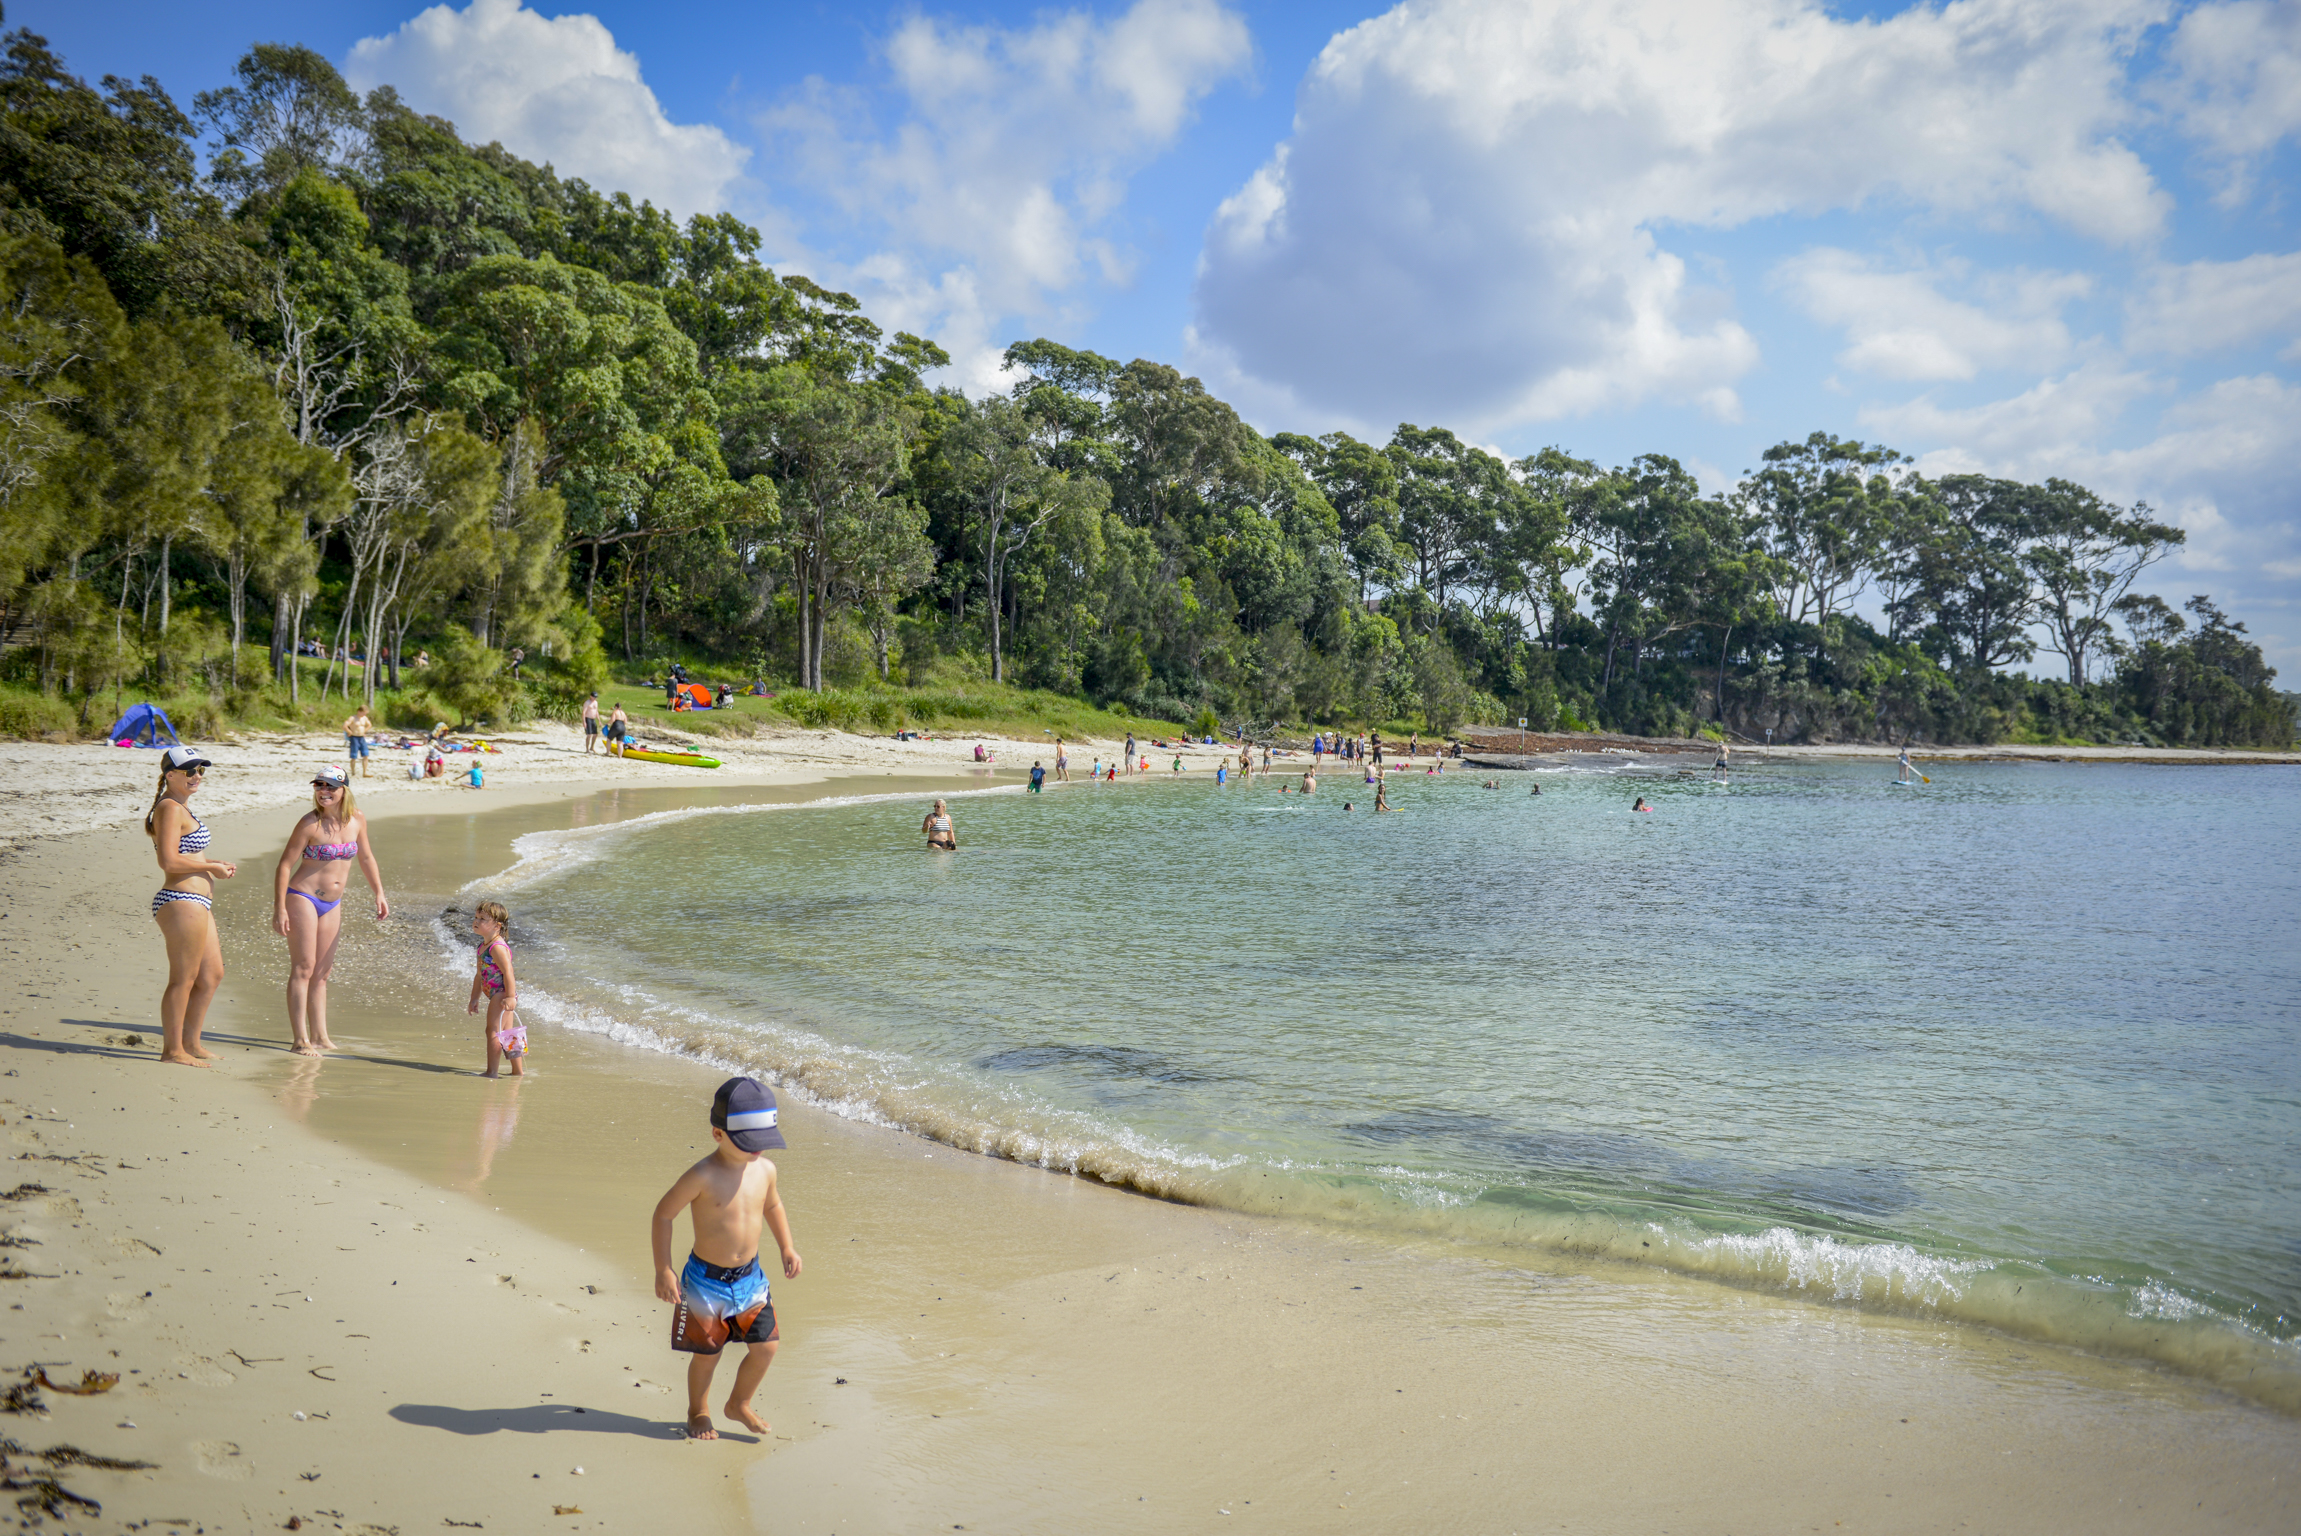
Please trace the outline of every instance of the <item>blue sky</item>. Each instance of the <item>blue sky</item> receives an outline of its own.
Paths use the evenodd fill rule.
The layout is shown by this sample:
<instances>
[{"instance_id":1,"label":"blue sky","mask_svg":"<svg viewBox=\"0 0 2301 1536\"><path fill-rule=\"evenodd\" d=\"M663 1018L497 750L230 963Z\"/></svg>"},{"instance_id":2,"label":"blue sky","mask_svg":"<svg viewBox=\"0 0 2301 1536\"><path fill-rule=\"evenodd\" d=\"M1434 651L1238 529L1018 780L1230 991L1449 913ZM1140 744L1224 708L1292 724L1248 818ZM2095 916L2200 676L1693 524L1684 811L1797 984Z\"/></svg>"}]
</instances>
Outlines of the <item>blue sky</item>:
<instances>
[{"instance_id":1,"label":"blue sky","mask_svg":"<svg viewBox=\"0 0 2301 1536\"><path fill-rule=\"evenodd\" d=\"M1723 486L1773 442L1821 428L1899 447L1929 469L2075 478L2183 524L2191 543L2143 581L2173 601L2210 591L2250 626L2293 686L2301 673L2301 83L2301 0L1976 0L1916 7L1763 0L1436 0L1398 7L1152 0L1075 7L611 4L565 11L487 0L452 6L42 2L10 6L7 21L45 33L79 73L156 74L181 102L223 80L249 41L301 41L484 139L686 211L727 207L763 228L774 264L855 290L879 319L943 339L959 383L987 388L1004 344L1028 335L1184 365L1267 430L1351 430L1380 440L1399 420L1443 424L1512 454L1554 442L1607 463L1667 451Z\"/></svg>"}]
</instances>

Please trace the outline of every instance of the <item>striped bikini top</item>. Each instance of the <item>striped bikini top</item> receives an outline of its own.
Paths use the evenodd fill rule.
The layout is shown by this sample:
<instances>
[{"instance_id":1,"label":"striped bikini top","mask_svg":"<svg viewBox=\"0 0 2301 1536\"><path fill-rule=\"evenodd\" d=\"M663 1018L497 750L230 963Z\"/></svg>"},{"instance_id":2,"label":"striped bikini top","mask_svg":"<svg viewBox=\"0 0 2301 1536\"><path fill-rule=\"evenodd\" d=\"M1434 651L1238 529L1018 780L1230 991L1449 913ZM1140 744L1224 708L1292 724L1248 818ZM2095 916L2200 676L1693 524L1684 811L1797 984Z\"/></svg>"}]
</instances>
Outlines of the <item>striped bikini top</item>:
<instances>
[{"instance_id":1,"label":"striped bikini top","mask_svg":"<svg viewBox=\"0 0 2301 1536\"><path fill-rule=\"evenodd\" d=\"M181 836L179 840L178 850L180 854L197 854L205 851L210 843L210 831L195 814L195 828Z\"/></svg>"}]
</instances>

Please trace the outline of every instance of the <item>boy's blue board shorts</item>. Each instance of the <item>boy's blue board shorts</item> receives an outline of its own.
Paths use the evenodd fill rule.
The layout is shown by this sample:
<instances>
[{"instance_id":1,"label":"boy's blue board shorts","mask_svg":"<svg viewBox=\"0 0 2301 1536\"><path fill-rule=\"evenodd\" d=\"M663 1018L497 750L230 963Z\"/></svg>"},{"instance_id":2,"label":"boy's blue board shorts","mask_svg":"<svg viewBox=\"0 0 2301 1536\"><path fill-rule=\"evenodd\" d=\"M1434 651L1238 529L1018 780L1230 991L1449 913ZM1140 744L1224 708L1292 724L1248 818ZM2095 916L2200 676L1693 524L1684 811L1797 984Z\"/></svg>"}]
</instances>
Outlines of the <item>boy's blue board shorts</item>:
<instances>
[{"instance_id":1,"label":"boy's blue board shorts","mask_svg":"<svg viewBox=\"0 0 2301 1536\"><path fill-rule=\"evenodd\" d=\"M746 1345L777 1340L779 1334L767 1279L756 1257L743 1266L732 1268L708 1264L691 1253L680 1277L680 1301L674 1312L672 1347L677 1351L716 1356L730 1340Z\"/></svg>"}]
</instances>

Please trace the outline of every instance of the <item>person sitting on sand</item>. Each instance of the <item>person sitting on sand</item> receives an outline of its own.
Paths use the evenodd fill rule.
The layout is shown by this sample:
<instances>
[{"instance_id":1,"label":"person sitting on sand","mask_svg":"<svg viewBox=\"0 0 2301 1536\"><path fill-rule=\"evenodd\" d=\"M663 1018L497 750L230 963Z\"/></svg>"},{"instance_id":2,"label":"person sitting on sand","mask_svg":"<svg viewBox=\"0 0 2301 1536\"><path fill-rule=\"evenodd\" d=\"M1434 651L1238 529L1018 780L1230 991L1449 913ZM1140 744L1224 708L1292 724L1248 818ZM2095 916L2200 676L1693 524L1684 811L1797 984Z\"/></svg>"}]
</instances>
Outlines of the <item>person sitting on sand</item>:
<instances>
[{"instance_id":1,"label":"person sitting on sand","mask_svg":"<svg viewBox=\"0 0 2301 1536\"><path fill-rule=\"evenodd\" d=\"M236 875L236 864L206 857L211 831L188 806L189 797L201 788L210 762L197 749L181 745L166 749L155 796L144 823L163 874L163 885L153 898L152 913L163 934L170 970L161 1000L162 1062L203 1067L214 1058L200 1040L206 1010L225 972L212 907L214 880Z\"/></svg>"},{"instance_id":2,"label":"person sitting on sand","mask_svg":"<svg viewBox=\"0 0 2301 1536\"><path fill-rule=\"evenodd\" d=\"M687 1170L662 1197L652 1214L651 1237L658 1299L674 1305L673 1349L693 1355L688 1370L687 1434L696 1441L718 1438L706 1404L720 1353L730 1341L746 1346L725 1410L731 1418L756 1434L767 1435L772 1427L751 1408L751 1400L776 1354L779 1332L770 1287L758 1261L762 1227L776 1239L786 1279L797 1279L803 1268L779 1194L776 1167L760 1154L785 1147L772 1092L752 1078L734 1078L720 1086L709 1114L714 1151ZM692 1250L683 1268L674 1270L671 1259L675 1223L685 1209L693 1227Z\"/></svg>"},{"instance_id":3,"label":"person sitting on sand","mask_svg":"<svg viewBox=\"0 0 2301 1536\"><path fill-rule=\"evenodd\" d=\"M325 1024L328 984L340 934L343 905L355 861L374 894L375 916L380 923L390 915L377 861L370 845L364 816L357 811L344 766L322 765L312 782L314 806L296 822L276 867L273 931L289 941L290 972L285 993L294 1054L309 1056L336 1049Z\"/></svg>"},{"instance_id":4,"label":"person sitting on sand","mask_svg":"<svg viewBox=\"0 0 2301 1536\"><path fill-rule=\"evenodd\" d=\"M953 824L944 799L936 799L932 809L923 820L921 829L926 837L928 848L955 852L956 846Z\"/></svg>"}]
</instances>

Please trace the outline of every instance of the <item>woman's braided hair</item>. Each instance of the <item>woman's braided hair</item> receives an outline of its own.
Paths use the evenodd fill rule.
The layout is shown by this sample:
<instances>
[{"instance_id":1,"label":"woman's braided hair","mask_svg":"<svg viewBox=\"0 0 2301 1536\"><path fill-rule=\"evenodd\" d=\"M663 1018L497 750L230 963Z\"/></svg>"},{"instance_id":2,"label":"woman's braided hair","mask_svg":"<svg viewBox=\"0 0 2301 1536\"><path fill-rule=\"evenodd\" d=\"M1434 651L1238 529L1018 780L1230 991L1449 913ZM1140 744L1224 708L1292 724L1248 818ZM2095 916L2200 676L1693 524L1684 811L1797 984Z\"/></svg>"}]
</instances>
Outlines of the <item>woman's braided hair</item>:
<instances>
[{"instance_id":1,"label":"woman's braided hair","mask_svg":"<svg viewBox=\"0 0 2301 1536\"><path fill-rule=\"evenodd\" d=\"M158 806L166 795L168 767L164 763L160 770L158 786L144 822L145 830L148 836L156 835L156 818Z\"/></svg>"}]
</instances>

